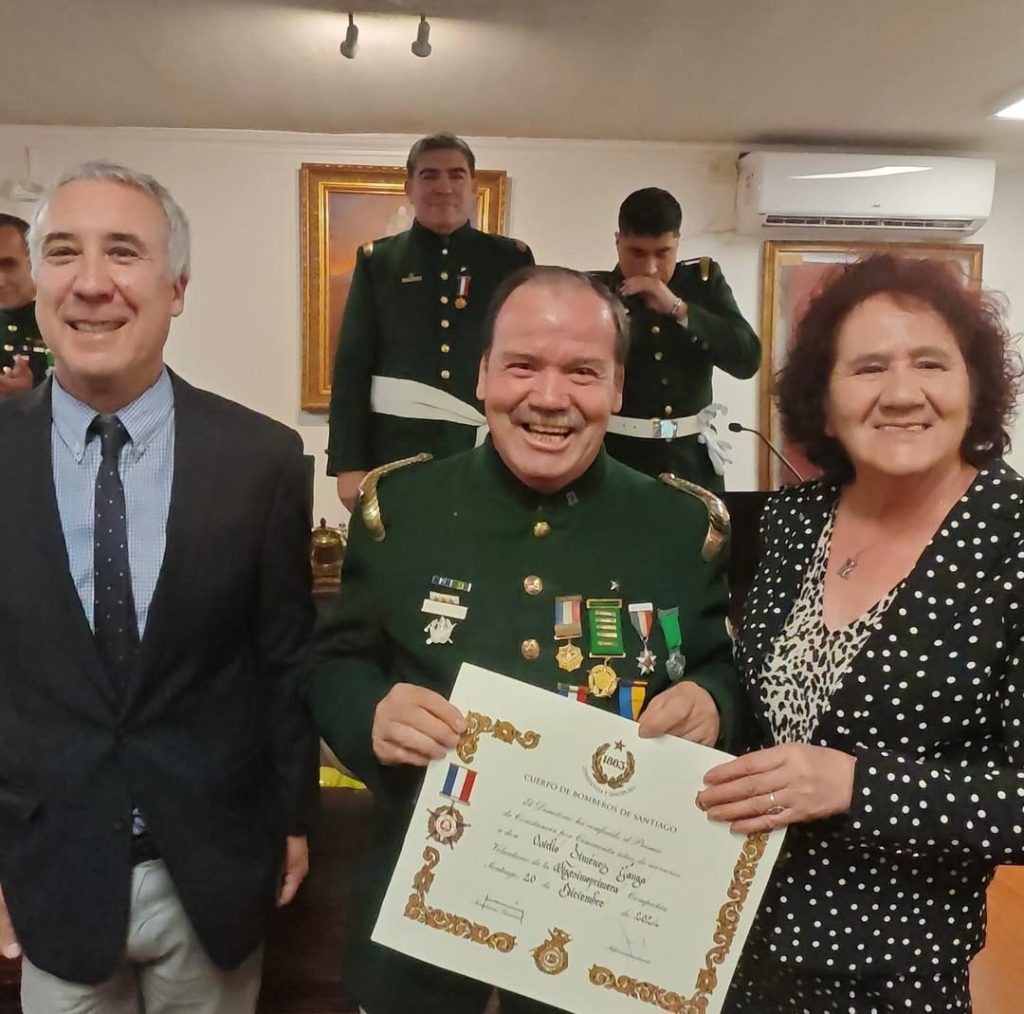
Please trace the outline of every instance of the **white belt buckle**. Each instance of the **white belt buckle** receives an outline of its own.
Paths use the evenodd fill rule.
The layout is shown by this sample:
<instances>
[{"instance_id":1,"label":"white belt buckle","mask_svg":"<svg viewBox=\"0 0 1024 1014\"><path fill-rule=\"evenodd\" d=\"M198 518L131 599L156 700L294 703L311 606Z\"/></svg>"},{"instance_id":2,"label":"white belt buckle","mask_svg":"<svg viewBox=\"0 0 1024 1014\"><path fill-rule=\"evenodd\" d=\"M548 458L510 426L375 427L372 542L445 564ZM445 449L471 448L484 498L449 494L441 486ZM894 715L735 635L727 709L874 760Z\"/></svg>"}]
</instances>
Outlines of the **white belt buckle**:
<instances>
[{"instance_id":1,"label":"white belt buckle","mask_svg":"<svg viewBox=\"0 0 1024 1014\"><path fill-rule=\"evenodd\" d=\"M668 440L674 439L677 435L677 421L673 419L654 420L654 435L658 438Z\"/></svg>"}]
</instances>

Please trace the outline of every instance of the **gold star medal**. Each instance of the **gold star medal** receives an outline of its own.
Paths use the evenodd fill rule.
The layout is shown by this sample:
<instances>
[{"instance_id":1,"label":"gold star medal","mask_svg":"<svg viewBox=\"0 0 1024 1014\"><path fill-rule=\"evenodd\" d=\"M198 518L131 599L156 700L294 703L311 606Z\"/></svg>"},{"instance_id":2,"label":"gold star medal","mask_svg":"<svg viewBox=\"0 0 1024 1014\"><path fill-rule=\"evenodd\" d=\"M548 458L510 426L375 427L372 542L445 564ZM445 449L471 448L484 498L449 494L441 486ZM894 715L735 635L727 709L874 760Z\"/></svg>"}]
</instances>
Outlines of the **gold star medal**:
<instances>
[{"instance_id":1,"label":"gold star medal","mask_svg":"<svg viewBox=\"0 0 1024 1014\"><path fill-rule=\"evenodd\" d=\"M618 686L618 678L613 668L605 662L592 667L588 673L588 688L595 697L607 698L613 695Z\"/></svg>"},{"instance_id":2,"label":"gold star medal","mask_svg":"<svg viewBox=\"0 0 1024 1014\"><path fill-rule=\"evenodd\" d=\"M601 663L594 666L588 673L588 684L590 691L595 697L606 698L614 694L618 686L618 677L613 668L608 664L611 658L625 658L621 615L622 599L587 599L590 657L602 659Z\"/></svg>"},{"instance_id":3,"label":"gold star medal","mask_svg":"<svg viewBox=\"0 0 1024 1014\"><path fill-rule=\"evenodd\" d=\"M560 669L566 672L573 672L581 667L583 660L583 654L580 648L572 642L572 638L582 637L581 609L582 596L577 595L557 597L554 604L555 612L554 634L556 640L566 640L556 651L556 661Z\"/></svg>"}]
</instances>

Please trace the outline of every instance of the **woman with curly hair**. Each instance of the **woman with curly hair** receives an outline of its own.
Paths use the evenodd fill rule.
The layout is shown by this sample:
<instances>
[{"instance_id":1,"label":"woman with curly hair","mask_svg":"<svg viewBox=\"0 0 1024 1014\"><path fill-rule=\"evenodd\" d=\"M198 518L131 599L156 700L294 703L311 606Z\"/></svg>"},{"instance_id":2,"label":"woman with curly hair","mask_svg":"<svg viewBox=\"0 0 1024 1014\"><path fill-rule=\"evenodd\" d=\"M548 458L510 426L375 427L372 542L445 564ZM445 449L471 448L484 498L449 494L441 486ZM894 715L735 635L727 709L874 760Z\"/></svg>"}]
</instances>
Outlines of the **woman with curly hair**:
<instances>
[{"instance_id":1,"label":"woman with curly hair","mask_svg":"<svg viewBox=\"0 0 1024 1014\"><path fill-rule=\"evenodd\" d=\"M824 473L821 479L779 492L763 515L761 561L736 644L736 657L757 721L759 749L709 771L696 804L743 834L788 826L788 835L726 1001L727 1014L969 1012L968 961L984 944L986 888L997 864L1024 862L1024 480L1003 461L1020 370L998 305L942 262L884 254L845 267L815 295L797 330L776 390L785 429Z\"/></svg>"}]
</instances>

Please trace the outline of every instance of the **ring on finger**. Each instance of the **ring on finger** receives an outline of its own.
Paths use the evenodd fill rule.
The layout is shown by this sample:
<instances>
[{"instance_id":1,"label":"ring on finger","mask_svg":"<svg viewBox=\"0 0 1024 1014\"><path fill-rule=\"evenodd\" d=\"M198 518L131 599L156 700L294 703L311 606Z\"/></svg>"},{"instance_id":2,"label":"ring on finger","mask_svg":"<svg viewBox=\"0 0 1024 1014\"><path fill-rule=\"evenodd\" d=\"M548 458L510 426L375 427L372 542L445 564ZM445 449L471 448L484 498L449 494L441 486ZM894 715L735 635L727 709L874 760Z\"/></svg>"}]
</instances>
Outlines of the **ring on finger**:
<instances>
[{"instance_id":1,"label":"ring on finger","mask_svg":"<svg viewBox=\"0 0 1024 1014\"><path fill-rule=\"evenodd\" d=\"M769 805L765 812L767 816L777 816L782 814L785 808L778 803L774 792L768 792L768 799Z\"/></svg>"}]
</instances>

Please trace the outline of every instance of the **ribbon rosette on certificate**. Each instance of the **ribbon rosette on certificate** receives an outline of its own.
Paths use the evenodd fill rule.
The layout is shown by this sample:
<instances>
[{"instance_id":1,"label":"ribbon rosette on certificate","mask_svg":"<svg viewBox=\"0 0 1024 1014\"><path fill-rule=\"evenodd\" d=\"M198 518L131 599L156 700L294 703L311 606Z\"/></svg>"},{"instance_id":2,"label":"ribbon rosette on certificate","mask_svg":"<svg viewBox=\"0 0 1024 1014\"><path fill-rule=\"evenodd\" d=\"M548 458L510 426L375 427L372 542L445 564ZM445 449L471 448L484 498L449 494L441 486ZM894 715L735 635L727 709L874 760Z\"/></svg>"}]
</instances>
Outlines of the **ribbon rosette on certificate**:
<instances>
[{"instance_id":1,"label":"ribbon rosette on certificate","mask_svg":"<svg viewBox=\"0 0 1024 1014\"><path fill-rule=\"evenodd\" d=\"M376 941L426 961L580 1014L669 1011L678 1014L715 1014L720 1008L745 938L778 853L783 833L735 835L724 824L710 824L693 803L705 771L728 756L672 737L641 741L633 723L471 665L463 665L450 700L466 714L467 728L453 754L430 765L373 934Z\"/></svg>"}]
</instances>

